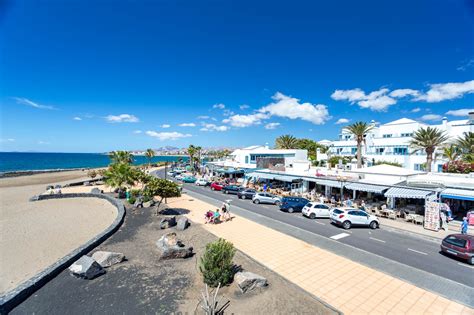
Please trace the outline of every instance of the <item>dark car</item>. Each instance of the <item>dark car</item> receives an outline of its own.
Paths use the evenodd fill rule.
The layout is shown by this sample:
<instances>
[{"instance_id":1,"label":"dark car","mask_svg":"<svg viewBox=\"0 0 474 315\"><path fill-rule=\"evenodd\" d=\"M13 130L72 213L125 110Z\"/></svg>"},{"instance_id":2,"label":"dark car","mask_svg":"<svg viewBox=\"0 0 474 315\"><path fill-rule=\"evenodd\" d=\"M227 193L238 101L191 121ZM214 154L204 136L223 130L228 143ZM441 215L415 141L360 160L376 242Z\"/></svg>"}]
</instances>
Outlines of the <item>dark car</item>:
<instances>
[{"instance_id":1,"label":"dark car","mask_svg":"<svg viewBox=\"0 0 474 315\"><path fill-rule=\"evenodd\" d=\"M239 191L243 189L242 187L235 185L227 185L222 188L222 192L226 194L238 194Z\"/></svg>"},{"instance_id":2,"label":"dark car","mask_svg":"<svg viewBox=\"0 0 474 315\"><path fill-rule=\"evenodd\" d=\"M444 238L440 246L442 252L450 255L455 256L467 261L470 265L474 265L474 236L466 234L452 234Z\"/></svg>"},{"instance_id":3,"label":"dark car","mask_svg":"<svg viewBox=\"0 0 474 315\"><path fill-rule=\"evenodd\" d=\"M309 200L301 197L283 197L281 201L280 210L289 212L290 213L297 212L301 212L303 208L306 204L310 202Z\"/></svg>"},{"instance_id":4,"label":"dark car","mask_svg":"<svg viewBox=\"0 0 474 315\"><path fill-rule=\"evenodd\" d=\"M256 194L256 190L254 189L242 189L244 190L240 190L237 195L239 199L252 199L255 194Z\"/></svg>"}]
</instances>

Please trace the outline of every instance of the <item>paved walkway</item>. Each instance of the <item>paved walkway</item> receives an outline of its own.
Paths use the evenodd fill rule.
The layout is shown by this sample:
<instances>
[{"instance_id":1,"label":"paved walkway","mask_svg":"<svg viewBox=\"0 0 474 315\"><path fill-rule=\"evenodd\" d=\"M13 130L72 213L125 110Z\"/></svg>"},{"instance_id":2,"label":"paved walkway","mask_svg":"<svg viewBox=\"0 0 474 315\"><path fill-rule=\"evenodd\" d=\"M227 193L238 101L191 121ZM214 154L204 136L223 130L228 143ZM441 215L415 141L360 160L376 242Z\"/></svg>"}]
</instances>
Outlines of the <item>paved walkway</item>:
<instances>
[{"instance_id":1,"label":"paved walkway","mask_svg":"<svg viewBox=\"0 0 474 315\"><path fill-rule=\"evenodd\" d=\"M474 314L474 310L403 281L347 259L241 217L236 216L232 221L217 225L203 225L210 232L231 242L240 250L267 267L346 314L360 314L364 313L379 314ZM216 208L200 200L184 195L180 198L169 200L169 207L184 208L190 211L188 217L194 222L203 224L204 210Z\"/></svg>"}]
</instances>

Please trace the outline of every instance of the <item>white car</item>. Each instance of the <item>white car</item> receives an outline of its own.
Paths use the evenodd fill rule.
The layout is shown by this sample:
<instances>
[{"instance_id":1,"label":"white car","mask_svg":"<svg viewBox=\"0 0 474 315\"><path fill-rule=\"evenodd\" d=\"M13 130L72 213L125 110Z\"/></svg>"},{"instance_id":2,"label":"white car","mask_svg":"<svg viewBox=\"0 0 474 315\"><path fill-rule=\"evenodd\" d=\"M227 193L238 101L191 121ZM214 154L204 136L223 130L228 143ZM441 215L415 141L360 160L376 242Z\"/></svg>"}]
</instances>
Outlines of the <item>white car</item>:
<instances>
[{"instance_id":1,"label":"white car","mask_svg":"<svg viewBox=\"0 0 474 315\"><path fill-rule=\"evenodd\" d=\"M280 206L281 202L281 198L272 194L263 192L257 192L252 198L253 203L258 204L262 203L273 204L279 206Z\"/></svg>"},{"instance_id":2,"label":"white car","mask_svg":"<svg viewBox=\"0 0 474 315\"><path fill-rule=\"evenodd\" d=\"M208 181L203 178L199 178L195 183L195 185L200 186L206 186L210 183Z\"/></svg>"},{"instance_id":3,"label":"white car","mask_svg":"<svg viewBox=\"0 0 474 315\"><path fill-rule=\"evenodd\" d=\"M175 176L175 179L180 180L181 180L186 176L183 174L179 174Z\"/></svg>"},{"instance_id":4,"label":"white car","mask_svg":"<svg viewBox=\"0 0 474 315\"><path fill-rule=\"evenodd\" d=\"M330 218L331 222L337 225L341 226L345 229L349 229L353 226L367 226L373 229L377 229L380 225L379 221L377 217L366 212L362 210L351 208L336 208L331 211Z\"/></svg>"},{"instance_id":5,"label":"white car","mask_svg":"<svg viewBox=\"0 0 474 315\"><path fill-rule=\"evenodd\" d=\"M320 203L312 202L310 202L303 207L302 211L302 215L311 218L309 219L324 218L329 218L330 216L331 209L328 205Z\"/></svg>"}]
</instances>

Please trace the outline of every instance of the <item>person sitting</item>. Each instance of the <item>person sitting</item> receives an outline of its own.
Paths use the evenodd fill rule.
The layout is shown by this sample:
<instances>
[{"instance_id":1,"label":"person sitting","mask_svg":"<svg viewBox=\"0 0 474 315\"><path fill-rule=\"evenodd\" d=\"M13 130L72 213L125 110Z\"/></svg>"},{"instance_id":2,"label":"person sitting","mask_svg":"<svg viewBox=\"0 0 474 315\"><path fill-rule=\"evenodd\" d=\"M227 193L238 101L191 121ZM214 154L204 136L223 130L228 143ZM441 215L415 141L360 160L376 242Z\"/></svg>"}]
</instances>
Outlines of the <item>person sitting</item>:
<instances>
[{"instance_id":1,"label":"person sitting","mask_svg":"<svg viewBox=\"0 0 474 315\"><path fill-rule=\"evenodd\" d=\"M205 224L210 223L212 223L214 214L214 212L210 210L208 210L205 214Z\"/></svg>"},{"instance_id":2,"label":"person sitting","mask_svg":"<svg viewBox=\"0 0 474 315\"><path fill-rule=\"evenodd\" d=\"M213 212L212 223L216 224L220 222L220 219L221 215L219 209L216 209L214 213Z\"/></svg>"}]
</instances>

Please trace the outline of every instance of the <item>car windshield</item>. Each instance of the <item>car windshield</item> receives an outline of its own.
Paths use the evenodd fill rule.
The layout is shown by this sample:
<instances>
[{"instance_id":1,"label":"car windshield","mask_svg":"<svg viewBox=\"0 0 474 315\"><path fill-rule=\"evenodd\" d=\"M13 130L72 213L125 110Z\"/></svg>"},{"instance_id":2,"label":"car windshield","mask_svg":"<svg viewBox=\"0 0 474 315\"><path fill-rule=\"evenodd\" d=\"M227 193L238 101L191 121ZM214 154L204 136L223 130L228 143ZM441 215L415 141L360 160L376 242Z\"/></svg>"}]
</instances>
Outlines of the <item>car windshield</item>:
<instances>
[{"instance_id":1,"label":"car windshield","mask_svg":"<svg viewBox=\"0 0 474 315\"><path fill-rule=\"evenodd\" d=\"M343 213L343 211L338 209L334 209L333 212L334 214L338 214Z\"/></svg>"},{"instance_id":2,"label":"car windshield","mask_svg":"<svg viewBox=\"0 0 474 315\"><path fill-rule=\"evenodd\" d=\"M314 206L313 205L312 203L309 203L305 206L310 207Z\"/></svg>"},{"instance_id":3,"label":"car windshield","mask_svg":"<svg viewBox=\"0 0 474 315\"><path fill-rule=\"evenodd\" d=\"M445 238L445 241L450 244L458 247L462 247L462 248L466 247L466 242L468 242L464 239L458 238L455 236L447 236L449 237Z\"/></svg>"}]
</instances>

